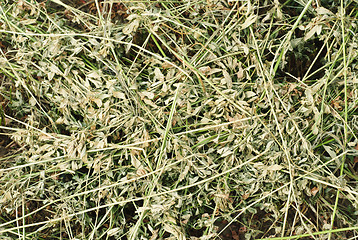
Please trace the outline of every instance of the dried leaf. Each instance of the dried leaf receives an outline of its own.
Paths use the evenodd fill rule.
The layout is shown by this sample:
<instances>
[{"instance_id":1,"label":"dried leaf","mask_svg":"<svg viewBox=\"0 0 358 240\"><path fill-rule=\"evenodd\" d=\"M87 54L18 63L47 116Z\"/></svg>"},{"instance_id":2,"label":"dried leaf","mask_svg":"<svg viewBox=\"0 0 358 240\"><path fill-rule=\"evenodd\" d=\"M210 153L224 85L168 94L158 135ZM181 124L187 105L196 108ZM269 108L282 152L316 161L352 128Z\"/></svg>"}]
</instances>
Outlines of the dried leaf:
<instances>
[{"instance_id":1,"label":"dried leaf","mask_svg":"<svg viewBox=\"0 0 358 240\"><path fill-rule=\"evenodd\" d=\"M230 89L232 88L232 80L230 74L225 70L223 70L223 74L225 81L227 85L227 88Z\"/></svg>"},{"instance_id":2,"label":"dried leaf","mask_svg":"<svg viewBox=\"0 0 358 240\"><path fill-rule=\"evenodd\" d=\"M319 189L317 187L313 187L311 190L311 193L314 197L319 191Z\"/></svg>"},{"instance_id":3,"label":"dried leaf","mask_svg":"<svg viewBox=\"0 0 358 240\"><path fill-rule=\"evenodd\" d=\"M249 16L241 26L242 31L244 29L245 29L254 23L257 19L257 15L253 14Z\"/></svg>"},{"instance_id":4,"label":"dried leaf","mask_svg":"<svg viewBox=\"0 0 358 240\"><path fill-rule=\"evenodd\" d=\"M333 16L334 14L329 10L321 6L319 7L318 7L314 10L318 13L316 14L323 15L329 15Z\"/></svg>"},{"instance_id":5,"label":"dried leaf","mask_svg":"<svg viewBox=\"0 0 358 240\"><path fill-rule=\"evenodd\" d=\"M120 99L126 99L126 95L122 92L118 91L113 91L113 96Z\"/></svg>"},{"instance_id":6,"label":"dried leaf","mask_svg":"<svg viewBox=\"0 0 358 240\"><path fill-rule=\"evenodd\" d=\"M154 71L155 76L155 80L160 80L158 81L164 82L165 78L165 76L164 76L159 68L155 68Z\"/></svg>"},{"instance_id":7,"label":"dried leaf","mask_svg":"<svg viewBox=\"0 0 358 240\"><path fill-rule=\"evenodd\" d=\"M272 165L268 167L267 168L268 171L278 171L282 169L283 169L283 167L277 164L273 164L275 165Z\"/></svg>"},{"instance_id":8,"label":"dried leaf","mask_svg":"<svg viewBox=\"0 0 358 240\"><path fill-rule=\"evenodd\" d=\"M127 35L132 34L132 33L137 31L138 27L139 27L140 21L139 19L136 19L134 20L124 27L122 31L123 31L123 33Z\"/></svg>"},{"instance_id":9,"label":"dried leaf","mask_svg":"<svg viewBox=\"0 0 358 240\"><path fill-rule=\"evenodd\" d=\"M306 41L313 37L313 36L316 32L317 35L321 35L320 34L322 30L322 25L316 25L312 28L311 28L309 32L305 34L304 39L304 41Z\"/></svg>"}]
</instances>

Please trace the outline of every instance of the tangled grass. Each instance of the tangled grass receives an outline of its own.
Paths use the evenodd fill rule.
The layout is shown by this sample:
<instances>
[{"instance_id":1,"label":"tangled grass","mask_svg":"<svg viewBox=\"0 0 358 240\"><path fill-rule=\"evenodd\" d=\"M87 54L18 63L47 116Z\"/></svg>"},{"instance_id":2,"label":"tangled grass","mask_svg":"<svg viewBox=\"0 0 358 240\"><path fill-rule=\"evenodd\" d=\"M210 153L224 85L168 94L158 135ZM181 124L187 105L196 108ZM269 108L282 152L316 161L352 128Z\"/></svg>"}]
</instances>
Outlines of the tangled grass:
<instances>
[{"instance_id":1,"label":"tangled grass","mask_svg":"<svg viewBox=\"0 0 358 240\"><path fill-rule=\"evenodd\" d=\"M296 0L178 1L24 0L3 0L0 9L0 113L1 117L0 136L0 233L1 239L248 239L293 239L310 237L314 239L357 239L358 191L358 123L357 32L358 0Z\"/></svg>"}]
</instances>

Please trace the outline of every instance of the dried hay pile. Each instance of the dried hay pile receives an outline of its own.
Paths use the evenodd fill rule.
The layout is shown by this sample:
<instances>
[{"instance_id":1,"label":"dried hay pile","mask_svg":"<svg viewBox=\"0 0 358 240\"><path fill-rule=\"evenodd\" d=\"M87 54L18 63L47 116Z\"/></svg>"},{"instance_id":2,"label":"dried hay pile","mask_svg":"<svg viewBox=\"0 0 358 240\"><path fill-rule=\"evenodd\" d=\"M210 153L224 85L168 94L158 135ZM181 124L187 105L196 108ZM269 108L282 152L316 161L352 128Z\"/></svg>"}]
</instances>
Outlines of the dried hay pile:
<instances>
[{"instance_id":1,"label":"dried hay pile","mask_svg":"<svg viewBox=\"0 0 358 240\"><path fill-rule=\"evenodd\" d=\"M315 239L352 239L357 236L357 199L358 125L357 30L358 4L356 0L338 1L322 0L160 1L22 0L8 1L0 5L0 71L1 105L0 233L1 239L217 239L287 239L310 236Z\"/></svg>"}]
</instances>

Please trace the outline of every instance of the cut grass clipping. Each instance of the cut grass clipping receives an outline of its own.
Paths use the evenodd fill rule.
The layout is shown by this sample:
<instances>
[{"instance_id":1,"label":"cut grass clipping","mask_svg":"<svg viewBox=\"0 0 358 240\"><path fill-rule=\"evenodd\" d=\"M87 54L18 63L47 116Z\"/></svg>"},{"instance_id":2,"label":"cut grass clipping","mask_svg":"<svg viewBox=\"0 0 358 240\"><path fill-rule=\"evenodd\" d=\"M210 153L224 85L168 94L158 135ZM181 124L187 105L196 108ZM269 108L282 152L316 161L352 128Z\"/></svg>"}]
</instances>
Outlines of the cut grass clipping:
<instances>
[{"instance_id":1,"label":"cut grass clipping","mask_svg":"<svg viewBox=\"0 0 358 240\"><path fill-rule=\"evenodd\" d=\"M358 107L358 25L358 0L274 0L194 1L40 0L1 0L0 12L0 239L186 239L190 240L219 239L358 239Z\"/></svg>"}]
</instances>

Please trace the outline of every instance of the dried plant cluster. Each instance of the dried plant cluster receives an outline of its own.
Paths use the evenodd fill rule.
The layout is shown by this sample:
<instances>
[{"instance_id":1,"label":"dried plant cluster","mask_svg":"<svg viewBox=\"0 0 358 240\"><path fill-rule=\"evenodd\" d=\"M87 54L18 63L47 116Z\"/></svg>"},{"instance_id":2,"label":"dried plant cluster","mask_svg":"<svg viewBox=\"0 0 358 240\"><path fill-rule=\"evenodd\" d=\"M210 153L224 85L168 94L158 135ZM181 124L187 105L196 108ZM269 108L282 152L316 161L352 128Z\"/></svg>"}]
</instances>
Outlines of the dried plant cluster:
<instances>
[{"instance_id":1,"label":"dried plant cluster","mask_svg":"<svg viewBox=\"0 0 358 240\"><path fill-rule=\"evenodd\" d=\"M231 239L292 239L302 237L317 239L353 239L357 238L358 198L358 123L357 32L358 0L239 0L235 1L193 0L165 1L37 0L3 0L0 6L0 111L1 115L0 138L0 233L1 239Z\"/></svg>"}]
</instances>

